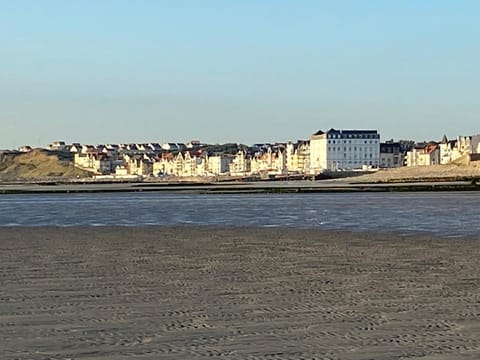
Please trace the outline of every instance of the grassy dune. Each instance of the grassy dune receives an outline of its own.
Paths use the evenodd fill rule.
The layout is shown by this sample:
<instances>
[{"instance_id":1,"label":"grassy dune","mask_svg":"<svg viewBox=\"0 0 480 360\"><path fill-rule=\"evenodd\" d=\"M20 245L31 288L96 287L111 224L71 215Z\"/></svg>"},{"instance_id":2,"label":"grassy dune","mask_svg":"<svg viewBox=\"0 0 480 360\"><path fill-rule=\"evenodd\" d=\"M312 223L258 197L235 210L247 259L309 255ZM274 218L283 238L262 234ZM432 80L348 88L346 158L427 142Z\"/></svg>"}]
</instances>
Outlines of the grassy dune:
<instances>
[{"instance_id":1,"label":"grassy dune","mask_svg":"<svg viewBox=\"0 0 480 360\"><path fill-rule=\"evenodd\" d=\"M1 154L0 159L0 181L17 180L40 180L50 178L66 178L87 177L91 175L88 172L75 168L72 159L66 158L58 154L38 149L36 149L30 152L18 154L18 153Z\"/></svg>"}]
</instances>

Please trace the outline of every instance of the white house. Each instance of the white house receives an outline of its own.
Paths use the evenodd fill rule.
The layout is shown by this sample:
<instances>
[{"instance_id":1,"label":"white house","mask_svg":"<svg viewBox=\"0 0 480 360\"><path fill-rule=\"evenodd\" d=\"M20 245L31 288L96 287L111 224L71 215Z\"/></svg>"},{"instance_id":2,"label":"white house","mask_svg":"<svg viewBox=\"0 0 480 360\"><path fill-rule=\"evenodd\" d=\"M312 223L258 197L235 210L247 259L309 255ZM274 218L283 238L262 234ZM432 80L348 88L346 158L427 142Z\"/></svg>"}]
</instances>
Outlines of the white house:
<instances>
[{"instance_id":1,"label":"white house","mask_svg":"<svg viewBox=\"0 0 480 360\"><path fill-rule=\"evenodd\" d=\"M30 146L26 145L22 146L21 145L18 149L19 152L27 153L33 150L32 149Z\"/></svg>"},{"instance_id":2,"label":"white house","mask_svg":"<svg viewBox=\"0 0 480 360\"><path fill-rule=\"evenodd\" d=\"M77 143L72 143L70 147L69 146L69 151L72 153L81 153L82 151L83 146L81 144Z\"/></svg>"},{"instance_id":3,"label":"white house","mask_svg":"<svg viewBox=\"0 0 480 360\"><path fill-rule=\"evenodd\" d=\"M48 149L50 150L57 151L65 151L66 149L66 145L64 141L57 141L53 142L48 145Z\"/></svg>"},{"instance_id":4,"label":"white house","mask_svg":"<svg viewBox=\"0 0 480 360\"><path fill-rule=\"evenodd\" d=\"M461 157L462 155L457 146L457 140L448 140L446 136L446 134L442 139L441 143L439 144L440 156L440 164L447 164Z\"/></svg>"},{"instance_id":5,"label":"white house","mask_svg":"<svg viewBox=\"0 0 480 360\"><path fill-rule=\"evenodd\" d=\"M163 150L170 151L178 151L179 149L178 145L175 143L165 143L161 146Z\"/></svg>"}]
</instances>

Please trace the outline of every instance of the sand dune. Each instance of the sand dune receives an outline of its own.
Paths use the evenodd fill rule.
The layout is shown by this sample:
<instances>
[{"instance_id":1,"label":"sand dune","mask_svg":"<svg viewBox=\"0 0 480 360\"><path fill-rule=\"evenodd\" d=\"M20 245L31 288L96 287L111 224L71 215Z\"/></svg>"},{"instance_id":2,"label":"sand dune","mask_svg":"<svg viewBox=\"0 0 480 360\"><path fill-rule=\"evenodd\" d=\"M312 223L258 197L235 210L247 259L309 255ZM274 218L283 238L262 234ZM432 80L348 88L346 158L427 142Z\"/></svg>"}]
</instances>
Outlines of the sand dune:
<instances>
[{"instance_id":1,"label":"sand dune","mask_svg":"<svg viewBox=\"0 0 480 360\"><path fill-rule=\"evenodd\" d=\"M480 239L452 240L427 237L284 229L235 229L153 227L145 228L0 228L0 359L205 359L214 357L222 359L480 359Z\"/></svg>"},{"instance_id":2,"label":"sand dune","mask_svg":"<svg viewBox=\"0 0 480 360\"><path fill-rule=\"evenodd\" d=\"M429 181L451 180L468 179L478 179L480 176L480 162L476 161L468 164L452 164L442 165L420 166L383 169L374 173L364 175L350 179L354 182L364 182L368 183L373 182L394 182Z\"/></svg>"}]
</instances>

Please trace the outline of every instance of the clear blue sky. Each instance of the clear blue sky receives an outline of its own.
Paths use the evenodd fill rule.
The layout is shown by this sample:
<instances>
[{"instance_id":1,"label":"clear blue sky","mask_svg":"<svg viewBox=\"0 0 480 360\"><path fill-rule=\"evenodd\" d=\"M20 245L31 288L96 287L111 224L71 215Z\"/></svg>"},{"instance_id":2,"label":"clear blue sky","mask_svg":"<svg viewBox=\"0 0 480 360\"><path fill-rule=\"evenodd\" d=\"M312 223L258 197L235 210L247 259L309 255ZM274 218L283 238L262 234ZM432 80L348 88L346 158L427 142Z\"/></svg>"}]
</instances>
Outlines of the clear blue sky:
<instances>
[{"instance_id":1,"label":"clear blue sky","mask_svg":"<svg viewBox=\"0 0 480 360\"><path fill-rule=\"evenodd\" d=\"M54 140L76 141L85 143L201 140L210 143L237 142L248 143L302 139L319 129L335 128L380 129L382 138L439 139L445 133L450 137L480 133L480 1L405 0L399 1L206 0L134 0L0 0L0 148L10 148L25 144L43 146Z\"/></svg>"}]
</instances>

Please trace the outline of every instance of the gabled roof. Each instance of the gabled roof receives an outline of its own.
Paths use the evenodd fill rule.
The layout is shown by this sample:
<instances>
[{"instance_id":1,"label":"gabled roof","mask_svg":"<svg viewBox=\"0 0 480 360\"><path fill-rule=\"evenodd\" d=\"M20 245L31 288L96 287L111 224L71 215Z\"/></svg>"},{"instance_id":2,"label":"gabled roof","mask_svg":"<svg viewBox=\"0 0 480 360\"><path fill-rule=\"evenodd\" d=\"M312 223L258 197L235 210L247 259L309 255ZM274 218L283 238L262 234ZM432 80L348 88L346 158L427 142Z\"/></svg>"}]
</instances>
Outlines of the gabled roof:
<instances>
[{"instance_id":1,"label":"gabled roof","mask_svg":"<svg viewBox=\"0 0 480 360\"><path fill-rule=\"evenodd\" d=\"M438 149L438 144L434 142L429 142L425 147L425 153L428 154L429 154Z\"/></svg>"}]
</instances>

